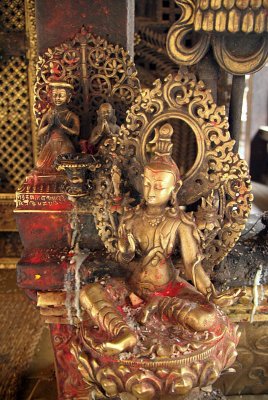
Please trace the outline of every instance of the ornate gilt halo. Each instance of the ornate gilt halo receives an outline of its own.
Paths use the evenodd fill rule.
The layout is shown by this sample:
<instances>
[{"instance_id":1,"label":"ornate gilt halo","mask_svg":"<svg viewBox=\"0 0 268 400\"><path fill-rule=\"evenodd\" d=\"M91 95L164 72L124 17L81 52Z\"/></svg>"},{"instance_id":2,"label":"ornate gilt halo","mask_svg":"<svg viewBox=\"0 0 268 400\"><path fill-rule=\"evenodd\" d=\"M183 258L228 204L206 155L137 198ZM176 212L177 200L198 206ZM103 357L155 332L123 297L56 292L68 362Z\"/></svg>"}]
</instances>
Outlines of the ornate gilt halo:
<instances>
[{"instance_id":1,"label":"ornate gilt halo","mask_svg":"<svg viewBox=\"0 0 268 400\"><path fill-rule=\"evenodd\" d=\"M140 173L154 150L147 145L153 142L152 137L154 128L161 123L177 120L184 121L191 129L195 138L197 150L197 154L194 162L190 169L182 176L183 184L178 194L179 204L183 206L193 206L199 204L200 200L208 198L213 193L218 199L218 215L220 222L220 228L209 242L204 241L202 245L205 256L204 264L210 269L222 260L234 245L243 229L250 210L252 199L250 179L246 162L233 152L234 141L230 137L228 129L228 122L224 106L218 106L214 103L211 93L202 81L198 81L194 74L178 72L178 75L169 75L163 83L159 80L155 81L153 89L145 89L127 113L126 124L121 127L120 136L117 140L117 151L123 162L124 168L129 174L129 180L138 190L141 188ZM125 155L131 152L132 156L130 162ZM133 169L137 171L135 179L133 181ZM178 134L175 129L173 136Z\"/></svg>"}]
</instances>

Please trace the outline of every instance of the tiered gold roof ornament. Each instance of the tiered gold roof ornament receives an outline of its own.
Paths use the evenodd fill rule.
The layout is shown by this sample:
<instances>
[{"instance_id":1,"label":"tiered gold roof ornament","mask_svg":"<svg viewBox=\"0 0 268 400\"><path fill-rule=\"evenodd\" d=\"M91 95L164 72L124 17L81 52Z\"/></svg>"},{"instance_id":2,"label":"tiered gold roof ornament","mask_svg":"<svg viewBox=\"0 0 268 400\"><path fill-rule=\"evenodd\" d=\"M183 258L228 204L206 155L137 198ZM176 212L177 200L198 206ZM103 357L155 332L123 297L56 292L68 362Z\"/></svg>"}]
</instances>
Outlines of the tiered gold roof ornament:
<instances>
[{"instance_id":1,"label":"tiered gold roof ornament","mask_svg":"<svg viewBox=\"0 0 268 400\"><path fill-rule=\"evenodd\" d=\"M228 72L234 75L243 75L255 72L262 68L267 60L268 52L267 22L268 18L268 5L266 0L176 0L176 2L181 9L182 14L179 20L170 28L167 40L167 50L170 57L173 61L181 65L191 65L196 64L204 57L208 50L210 45L212 46L216 60L221 67ZM185 46L185 38L190 33L196 33L197 37L195 42L192 47Z\"/></svg>"}]
</instances>

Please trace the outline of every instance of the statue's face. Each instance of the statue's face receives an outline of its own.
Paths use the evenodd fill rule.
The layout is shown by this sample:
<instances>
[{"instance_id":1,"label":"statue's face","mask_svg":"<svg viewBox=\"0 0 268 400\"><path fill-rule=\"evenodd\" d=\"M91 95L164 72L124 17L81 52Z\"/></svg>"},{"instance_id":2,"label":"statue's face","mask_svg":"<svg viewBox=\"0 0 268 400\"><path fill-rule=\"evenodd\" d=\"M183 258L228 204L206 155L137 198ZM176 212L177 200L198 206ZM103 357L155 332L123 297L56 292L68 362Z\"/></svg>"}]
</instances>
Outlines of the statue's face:
<instances>
[{"instance_id":1,"label":"statue's face","mask_svg":"<svg viewBox=\"0 0 268 400\"><path fill-rule=\"evenodd\" d=\"M112 117L113 113L113 109L111 105L107 103L105 103L100 106L99 112L102 117L106 119L110 119Z\"/></svg>"},{"instance_id":2,"label":"statue's face","mask_svg":"<svg viewBox=\"0 0 268 400\"><path fill-rule=\"evenodd\" d=\"M170 172L166 171L158 171L152 170L148 167L146 167L144 173L144 198L148 205L152 205L159 206L167 204L167 203L171 197L171 194L175 187L175 179L174 175Z\"/></svg>"},{"instance_id":3,"label":"statue's face","mask_svg":"<svg viewBox=\"0 0 268 400\"><path fill-rule=\"evenodd\" d=\"M52 91L52 101L54 105L59 106L63 104L67 103L68 97L68 95L66 89L62 88L53 88Z\"/></svg>"}]
</instances>

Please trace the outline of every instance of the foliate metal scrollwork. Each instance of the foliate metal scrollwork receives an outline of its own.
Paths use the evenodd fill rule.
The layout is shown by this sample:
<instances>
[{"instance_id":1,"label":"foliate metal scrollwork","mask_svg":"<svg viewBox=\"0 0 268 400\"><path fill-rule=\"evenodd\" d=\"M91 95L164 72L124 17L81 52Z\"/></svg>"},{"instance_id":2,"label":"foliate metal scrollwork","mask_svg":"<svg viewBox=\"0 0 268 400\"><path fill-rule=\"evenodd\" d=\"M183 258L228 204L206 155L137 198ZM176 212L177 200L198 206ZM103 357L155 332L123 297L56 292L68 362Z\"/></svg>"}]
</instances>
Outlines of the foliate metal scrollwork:
<instances>
[{"instance_id":1,"label":"foliate metal scrollwork","mask_svg":"<svg viewBox=\"0 0 268 400\"><path fill-rule=\"evenodd\" d=\"M35 100L34 109L38 125L42 116L47 110L49 106L46 87L50 79L67 81L74 86L74 95L73 100L70 104L70 109L80 116L81 124L81 135L83 139L87 139L96 121L96 111L102 103L109 101L115 107L117 120L122 123L125 118L126 111L134 101L140 91L140 86L135 67L128 54L122 47L108 43L104 38L96 37L90 33L84 28L71 40L56 47L48 50L38 59L37 68L37 78L35 88Z\"/></svg>"},{"instance_id":2,"label":"foliate metal scrollwork","mask_svg":"<svg viewBox=\"0 0 268 400\"><path fill-rule=\"evenodd\" d=\"M190 65L195 64L201 60L206 53L208 49L210 42L210 38L208 34L200 36L197 42L192 48L186 47L184 42L186 37L194 28L194 20L196 4L195 0L184 0L182 1L176 1L177 5L181 8L182 14L179 20L172 25L168 33L167 42L167 52L170 58L175 62L185 65Z\"/></svg>"}]
</instances>

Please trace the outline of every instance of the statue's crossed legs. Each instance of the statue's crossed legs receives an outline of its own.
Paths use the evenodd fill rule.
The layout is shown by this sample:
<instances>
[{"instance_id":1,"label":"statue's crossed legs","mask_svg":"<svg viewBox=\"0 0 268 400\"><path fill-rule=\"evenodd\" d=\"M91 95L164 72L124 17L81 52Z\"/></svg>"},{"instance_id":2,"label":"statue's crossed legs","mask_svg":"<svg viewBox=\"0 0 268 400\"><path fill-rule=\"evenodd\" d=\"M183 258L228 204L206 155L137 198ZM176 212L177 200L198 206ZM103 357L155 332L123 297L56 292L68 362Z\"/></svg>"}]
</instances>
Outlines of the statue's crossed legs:
<instances>
[{"instance_id":1,"label":"statue's crossed legs","mask_svg":"<svg viewBox=\"0 0 268 400\"><path fill-rule=\"evenodd\" d=\"M98 352L110 355L118 354L134 347L137 343L137 336L127 323L124 316L119 310L107 292L104 286L98 283L87 284L81 291L80 296L80 302L89 315L93 323L97 325L99 329L106 333L110 339L99 344L90 336L84 330L83 337L85 344L89 349L93 349ZM187 284L180 291L178 297L162 296L151 296L141 311L138 322L142 324L146 324L149 318L153 315L176 326L180 326L193 332L204 332L220 325L220 319L214 304L207 301L205 297L190 287L192 286Z\"/></svg>"}]
</instances>

